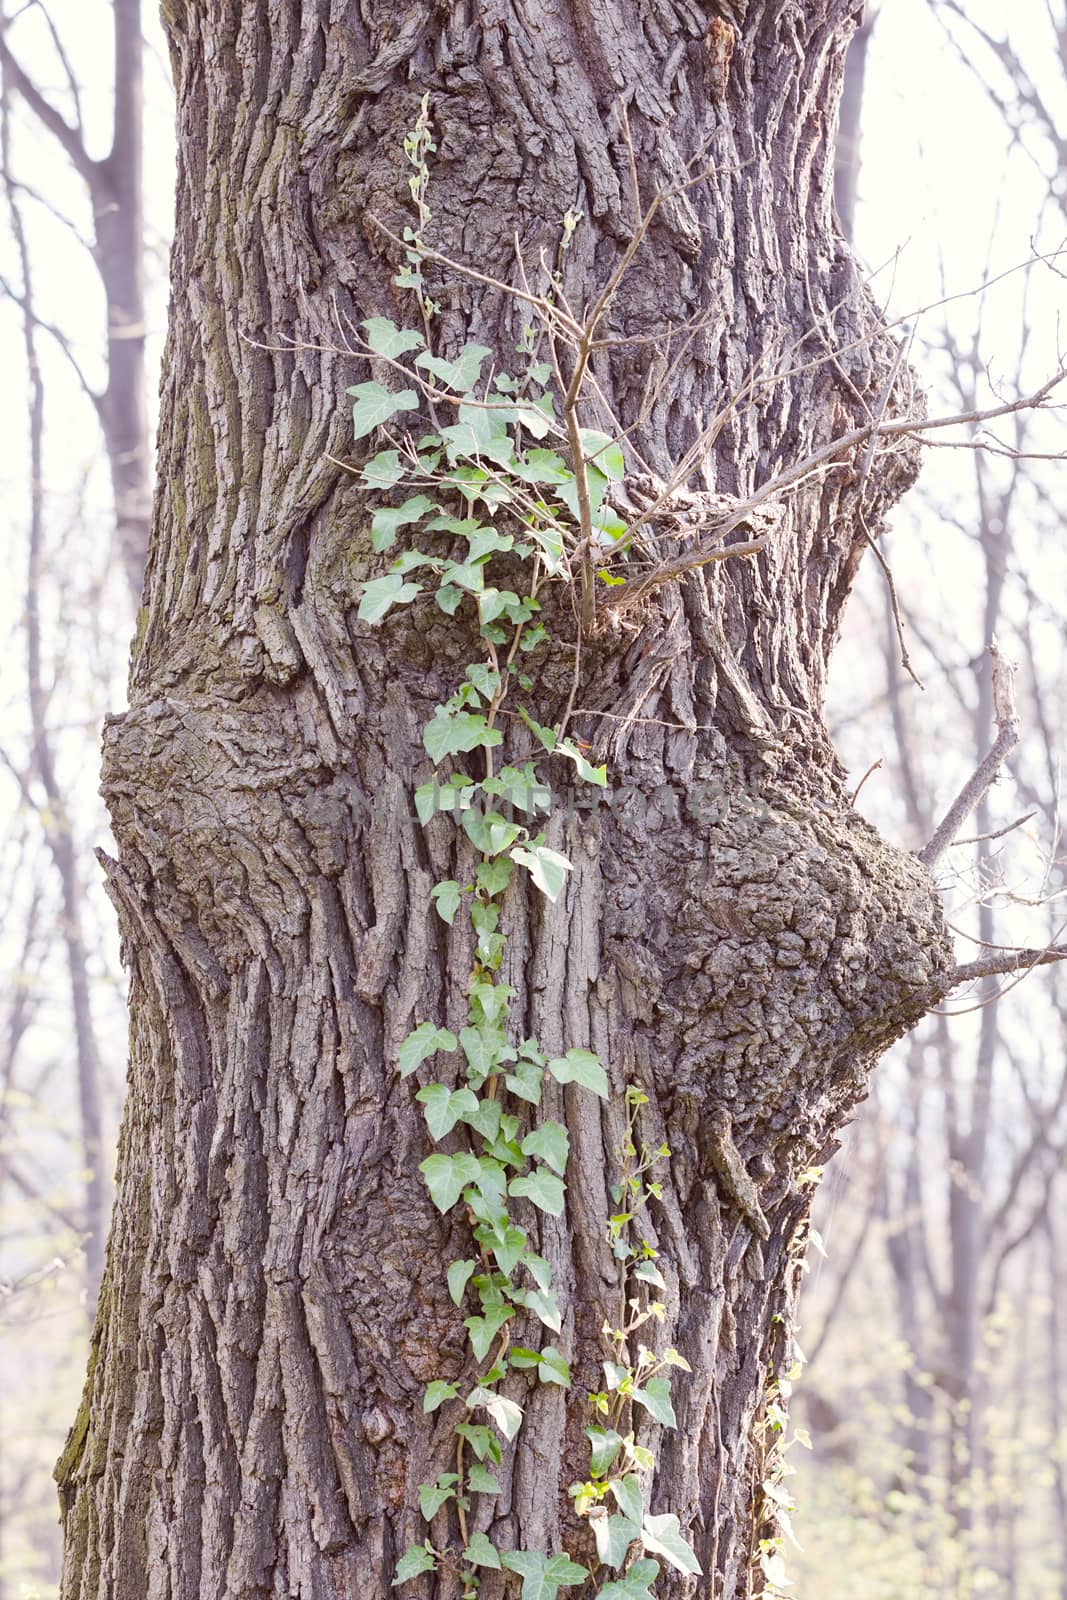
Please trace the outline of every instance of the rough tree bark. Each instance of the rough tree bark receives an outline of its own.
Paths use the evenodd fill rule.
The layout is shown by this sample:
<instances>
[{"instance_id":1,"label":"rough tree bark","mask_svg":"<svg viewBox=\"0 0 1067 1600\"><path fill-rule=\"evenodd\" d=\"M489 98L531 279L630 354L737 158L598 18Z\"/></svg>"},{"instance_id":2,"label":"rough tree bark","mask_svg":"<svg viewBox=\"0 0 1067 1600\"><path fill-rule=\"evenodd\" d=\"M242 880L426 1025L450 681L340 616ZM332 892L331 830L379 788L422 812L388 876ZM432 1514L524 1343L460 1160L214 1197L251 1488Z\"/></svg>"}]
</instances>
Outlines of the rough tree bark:
<instances>
[{"instance_id":1,"label":"rough tree bark","mask_svg":"<svg viewBox=\"0 0 1067 1600\"><path fill-rule=\"evenodd\" d=\"M360 582L378 571L356 482L332 464L350 437L344 389L367 370L333 349L338 318L397 314L396 257L369 215L399 232L409 218L400 146L427 89L435 132L431 245L512 282L517 258L554 260L565 210L585 214L564 266L570 303L586 301L616 264L636 221L617 103L626 101L644 201L706 147L712 174L663 210L614 310L613 337L649 339L602 352L598 378L662 475L758 360L775 356L832 306L839 361L812 335L795 370L737 412L705 465L708 486L737 495L866 419L895 359L831 216L833 130L855 0L753 0L718 9L683 0L518 7L490 0L450 8L331 0L164 0L179 89L178 207L156 514L128 711L107 726L104 779L120 854L108 867L131 975L132 1061L112 1235L84 1403L59 1470L67 1539L65 1597L385 1597L403 1546L422 1535L414 1487L450 1466L451 1426L419 1411L423 1383L460 1373L465 1345L441 1265L452 1244L415 1171L428 1148L412 1085L395 1071L397 1042L423 1017L462 1027L470 946L429 908L430 884L472 870L445 817L423 832L409 794L429 773L418 732L464 655L459 627L413 609L372 633L354 621ZM743 1596L760 1521L758 1426L768 1377L786 1363L807 1194L796 1175L830 1150L880 1051L920 1016L951 960L933 881L854 814L820 714L826 664L861 552L857 495L871 527L914 475L909 454L879 455L867 476L845 458L796 493L758 560L726 562L657 592L628 629L603 627L585 649L578 724L625 799L558 825L576 871L556 906L512 888L506 970L524 1026L553 1051L583 1044L650 1096L648 1132L675 1152L651 1225L670 1290L663 1336L694 1368L676 1390L679 1430L659 1439L653 1510L677 1512L708 1577L663 1576L659 1595ZM567 1089L552 1113L568 1120L573 1150L565 1218L532 1222L561 1289L574 1390L516 1391L528 1411L490 1530L511 1545L584 1552L564 1491L585 1470L583 1390L600 1387L598 1331L617 1279L604 1234L618 1108L594 1114ZM442 271L439 340L446 353L473 336L509 356L523 319L509 299ZM711 312L710 322L645 419L637 421L666 327ZM710 1155L725 1126L748 1167L770 1228ZM539 716L550 722L569 692L570 655L538 675Z\"/></svg>"}]
</instances>

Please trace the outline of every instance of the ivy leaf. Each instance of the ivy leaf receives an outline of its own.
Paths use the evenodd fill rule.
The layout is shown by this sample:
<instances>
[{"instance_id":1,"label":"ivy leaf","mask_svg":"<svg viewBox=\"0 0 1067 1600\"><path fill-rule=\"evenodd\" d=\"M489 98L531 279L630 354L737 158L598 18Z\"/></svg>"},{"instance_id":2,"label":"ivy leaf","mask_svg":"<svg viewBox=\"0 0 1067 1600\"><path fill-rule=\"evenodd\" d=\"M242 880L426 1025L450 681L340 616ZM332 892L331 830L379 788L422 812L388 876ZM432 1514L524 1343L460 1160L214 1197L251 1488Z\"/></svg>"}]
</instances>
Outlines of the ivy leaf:
<instances>
[{"instance_id":1,"label":"ivy leaf","mask_svg":"<svg viewBox=\"0 0 1067 1600\"><path fill-rule=\"evenodd\" d=\"M570 1386L570 1371L568 1363L558 1350L551 1346L547 1346L540 1353L538 1367L538 1375L541 1382L557 1385L566 1388Z\"/></svg>"},{"instance_id":2,"label":"ivy leaf","mask_svg":"<svg viewBox=\"0 0 1067 1600\"><path fill-rule=\"evenodd\" d=\"M399 330L390 319L379 317L362 320L361 325L366 331L366 342L375 354L390 358L394 358L413 349L425 347L425 339L421 333L410 329Z\"/></svg>"},{"instance_id":3,"label":"ivy leaf","mask_svg":"<svg viewBox=\"0 0 1067 1600\"><path fill-rule=\"evenodd\" d=\"M521 1426L523 1414L522 1408L506 1397L491 1389L480 1385L470 1392L466 1400L467 1409L485 1408L501 1433L509 1442L515 1437Z\"/></svg>"},{"instance_id":4,"label":"ivy leaf","mask_svg":"<svg viewBox=\"0 0 1067 1600\"><path fill-rule=\"evenodd\" d=\"M646 1517L641 1532L642 1543L645 1549L661 1556L680 1572L701 1576L702 1570L691 1548L681 1535L678 1516L670 1513Z\"/></svg>"},{"instance_id":5,"label":"ivy leaf","mask_svg":"<svg viewBox=\"0 0 1067 1600\"><path fill-rule=\"evenodd\" d=\"M526 1256L524 1264L540 1290L550 1292L552 1285L552 1272L549 1263L538 1255L531 1253Z\"/></svg>"},{"instance_id":6,"label":"ivy leaf","mask_svg":"<svg viewBox=\"0 0 1067 1600\"><path fill-rule=\"evenodd\" d=\"M659 1270L652 1261L643 1261L633 1268L633 1274L636 1279L647 1282L660 1289L666 1289L665 1282Z\"/></svg>"},{"instance_id":7,"label":"ivy leaf","mask_svg":"<svg viewBox=\"0 0 1067 1600\"><path fill-rule=\"evenodd\" d=\"M364 586L357 612L359 620L373 624L381 620L394 605L408 604L422 592L420 583L405 582L401 574L389 574L380 578L368 581Z\"/></svg>"},{"instance_id":8,"label":"ivy leaf","mask_svg":"<svg viewBox=\"0 0 1067 1600\"><path fill-rule=\"evenodd\" d=\"M677 1428L677 1421L670 1398L670 1381L667 1375L649 1378L643 1389L633 1389L632 1400L641 1405L660 1423L671 1428Z\"/></svg>"},{"instance_id":9,"label":"ivy leaf","mask_svg":"<svg viewBox=\"0 0 1067 1600\"><path fill-rule=\"evenodd\" d=\"M407 467L401 460L398 451L394 449L376 454L363 468L361 474L362 481L370 488L382 491L390 489L406 475Z\"/></svg>"},{"instance_id":10,"label":"ivy leaf","mask_svg":"<svg viewBox=\"0 0 1067 1600\"><path fill-rule=\"evenodd\" d=\"M382 507L374 513L371 526L371 541L373 549L380 552L388 550L395 541L400 528L417 521L427 512L435 509L434 503L423 493L408 498L400 507Z\"/></svg>"},{"instance_id":11,"label":"ivy leaf","mask_svg":"<svg viewBox=\"0 0 1067 1600\"><path fill-rule=\"evenodd\" d=\"M445 880L435 885L431 891L431 896L438 914L446 924L452 925L461 902L461 889L455 880Z\"/></svg>"},{"instance_id":12,"label":"ivy leaf","mask_svg":"<svg viewBox=\"0 0 1067 1600\"><path fill-rule=\"evenodd\" d=\"M620 1478L611 1479L609 1486L621 1513L640 1530L644 1513L642 1492L639 1479L634 1473Z\"/></svg>"},{"instance_id":13,"label":"ivy leaf","mask_svg":"<svg viewBox=\"0 0 1067 1600\"><path fill-rule=\"evenodd\" d=\"M528 1134L523 1140L521 1146L523 1154L529 1157L537 1157L544 1161L562 1176L565 1172L569 1151L569 1141L567 1130L561 1125L553 1121L546 1121Z\"/></svg>"},{"instance_id":14,"label":"ivy leaf","mask_svg":"<svg viewBox=\"0 0 1067 1600\"><path fill-rule=\"evenodd\" d=\"M458 1306L462 1301L466 1286L472 1274L477 1268L478 1263L473 1260L459 1260L451 1263L447 1270L447 1279L450 1296L454 1304Z\"/></svg>"},{"instance_id":15,"label":"ivy leaf","mask_svg":"<svg viewBox=\"0 0 1067 1600\"><path fill-rule=\"evenodd\" d=\"M456 391L465 392L471 390L479 378L482 365L486 357L492 353L490 348L471 343L464 346L458 359L453 363L424 351L416 360L415 365L428 371L443 384Z\"/></svg>"},{"instance_id":16,"label":"ivy leaf","mask_svg":"<svg viewBox=\"0 0 1067 1600\"><path fill-rule=\"evenodd\" d=\"M516 1064L514 1072L505 1076L505 1084L509 1091L519 1098L535 1106L539 1105L543 1072L541 1068L528 1061L521 1061Z\"/></svg>"},{"instance_id":17,"label":"ivy leaf","mask_svg":"<svg viewBox=\"0 0 1067 1600\"><path fill-rule=\"evenodd\" d=\"M421 1484L418 1489L420 1511L424 1519L429 1522L449 1499L454 1498L454 1485L458 1480L457 1474L452 1473L441 1475L435 1484Z\"/></svg>"},{"instance_id":18,"label":"ivy leaf","mask_svg":"<svg viewBox=\"0 0 1067 1600\"><path fill-rule=\"evenodd\" d=\"M623 1442L622 1438L617 1432L596 1427L589 1427L584 1431L591 1444L590 1477L601 1478L607 1474Z\"/></svg>"},{"instance_id":19,"label":"ivy leaf","mask_svg":"<svg viewBox=\"0 0 1067 1600\"><path fill-rule=\"evenodd\" d=\"M411 1032L400 1045L398 1053L398 1066L402 1078L411 1074L430 1056L439 1051L451 1052L457 1048L458 1042L455 1035L448 1029L440 1028L429 1022L424 1022Z\"/></svg>"},{"instance_id":20,"label":"ivy leaf","mask_svg":"<svg viewBox=\"0 0 1067 1600\"><path fill-rule=\"evenodd\" d=\"M432 1551L428 1544L410 1546L398 1562L396 1573L392 1586L396 1586L427 1572L436 1571L436 1560Z\"/></svg>"},{"instance_id":21,"label":"ivy leaf","mask_svg":"<svg viewBox=\"0 0 1067 1600\"><path fill-rule=\"evenodd\" d=\"M596 430L580 429L579 435L583 451L588 461L609 478L618 482L623 478L625 469L622 447L608 435Z\"/></svg>"},{"instance_id":22,"label":"ivy leaf","mask_svg":"<svg viewBox=\"0 0 1067 1600\"><path fill-rule=\"evenodd\" d=\"M445 1213L456 1203L467 1184L475 1182L479 1176L478 1163L474 1156L467 1153L461 1153L456 1155L433 1154L420 1163L419 1170L423 1174L433 1202L439 1211Z\"/></svg>"},{"instance_id":23,"label":"ivy leaf","mask_svg":"<svg viewBox=\"0 0 1067 1600\"><path fill-rule=\"evenodd\" d=\"M459 1392L456 1385L440 1380L435 1380L427 1385L424 1395L423 1406L423 1413L428 1414L432 1413L448 1400L457 1398Z\"/></svg>"},{"instance_id":24,"label":"ivy leaf","mask_svg":"<svg viewBox=\"0 0 1067 1600\"><path fill-rule=\"evenodd\" d=\"M540 1552L524 1551L509 1551L502 1556L502 1565L523 1577L521 1600L555 1600L560 1588L574 1587L589 1576L587 1569L574 1563L564 1553L549 1557Z\"/></svg>"},{"instance_id":25,"label":"ivy leaf","mask_svg":"<svg viewBox=\"0 0 1067 1600\"><path fill-rule=\"evenodd\" d=\"M563 740L556 746L556 753L567 757L573 761L582 780L603 788L607 785L607 772L606 765L594 768L578 748L571 741Z\"/></svg>"},{"instance_id":26,"label":"ivy leaf","mask_svg":"<svg viewBox=\"0 0 1067 1600\"><path fill-rule=\"evenodd\" d=\"M355 398L353 409L353 427L355 440L363 438L400 411L418 410L419 400L415 391L408 389L391 392L378 383L368 382L348 388L346 392Z\"/></svg>"},{"instance_id":27,"label":"ivy leaf","mask_svg":"<svg viewBox=\"0 0 1067 1600\"><path fill-rule=\"evenodd\" d=\"M572 869L572 865L566 857L546 846L542 845L529 849L517 846L510 851L511 858L529 871L536 886L553 902L557 900L566 882L566 876Z\"/></svg>"},{"instance_id":28,"label":"ivy leaf","mask_svg":"<svg viewBox=\"0 0 1067 1600\"><path fill-rule=\"evenodd\" d=\"M483 716L468 712L450 713L440 704L422 732L424 747L436 765L449 755L469 751L479 747L492 748L503 742L500 730L489 727Z\"/></svg>"},{"instance_id":29,"label":"ivy leaf","mask_svg":"<svg viewBox=\"0 0 1067 1600\"><path fill-rule=\"evenodd\" d=\"M497 856L507 849L523 831L520 825L509 822L498 812L489 812L483 815L473 810L466 813L462 819L463 829L477 849L486 855Z\"/></svg>"},{"instance_id":30,"label":"ivy leaf","mask_svg":"<svg viewBox=\"0 0 1067 1600\"><path fill-rule=\"evenodd\" d=\"M553 1216L561 1216L564 1206L565 1186L559 1178L542 1167L537 1167L529 1174L512 1179L507 1191L511 1196L528 1198L539 1209Z\"/></svg>"},{"instance_id":31,"label":"ivy leaf","mask_svg":"<svg viewBox=\"0 0 1067 1600\"><path fill-rule=\"evenodd\" d=\"M601 1562L614 1567L620 1567L623 1563L630 1545L641 1536L641 1528L624 1516L614 1515L607 1516L599 1515L589 1520L595 1538L598 1557Z\"/></svg>"},{"instance_id":32,"label":"ivy leaf","mask_svg":"<svg viewBox=\"0 0 1067 1600\"><path fill-rule=\"evenodd\" d=\"M433 1083L419 1090L415 1097L424 1108L424 1114L429 1132L435 1142L445 1137L459 1121L467 1119L478 1111L478 1101L469 1087L451 1091L443 1084Z\"/></svg>"},{"instance_id":33,"label":"ivy leaf","mask_svg":"<svg viewBox=\"0 0 1067 1600\"><path fill-rule=\"evenodd\" d=\"M456 1424L455 1432L469 1443L479 1461L484 1461L487 1457L498 1465L502 1458L499 1444L491 1429L487 1425Z\"/></svg>"},{"instance_id":34,"label":"ivy leaf","mask_svg":"<svg viewBox=\"0 0 1067 1600\"><path fill-rule=\"evenodd\" d=\"M493 1230L492 1234L484 1241L492 1252L501 1271L506 1274L510 1273L521 1258L528 1237L523 1230L509 1225L502 1229Z\"/></svg>"},{"instance_id":35,"label":"ivy leaf","mask_svg":"<svg viewBox=\"0 0 1067 1600\"><path fill-rule=\"evenodd\" d=\"M436 603L441 610L448 615L454 615L462 601L464 591L453 584L445 582L440 585L435 594Z\"/></svg>"},{"instance_id":36,"label":"ivy leaf","mask_svg":"<svg viewBox=\"0 0 1067 1600\"><path fill-rule=\"evenodd\" d=\"M486 1078L501 1059L504 1046L501 1030L484 1027L467 1027L462 1030L459 1039L467 1059L471 1074L481 1082Z\"/></svg>"},{"instance_id":37,"label":"ivy leaf","mask_svg":"<svg viewBox=\"0 0 1067 1600\"><path fill-rule=\"evenodd\" d=\"M524 1306L534 1313L544 1325L554 1332L559 1333L562 1328L562 1319L554 1293L550 1290L527 1290L524 1296Z\"/></svg>"},{"instance_id":38,"label":"ivy leaf","mask_svg":"<svg viewBox=\"0 0 1067 1600\"><path fill-rule=\"evenodd\" d=\"M511 1307L504 1305L495 1310L487 1310L484 1316L465 1319L464 1324L468 1329L471 1346L477 1359L481 1362L488 1354L495 1335L512 1314Z\"/></svg>"},{"instance_id":39,"label":"ivy leaf","mask_svg":"<svg viewBox=\"0 0 1067 1600\"><path fill-rule=\"evenodd\" d=\"M466 775L454 774L444 783L436 774L431 781L416 788L414 795L416 811L421 823L426 826L438 812L448 813L454 816L469 807L473 802L478 786Z\"/></svg>"},{"instance_id":40,"label":"ivy leaf","mask_svg":"<svg viewBox=\"0 0 1067 1600\"><path fill-rule=\"evenodd\" d=\"M610 1092L606 1073L596 1054L584 1049L573 1048L563 1057L550 1060L547 1064L547 1069L553 1078L561 1084L574 1083L589 1089L606 1099Z\"/></svg>"},{"instance_id":41,"label":"ivy leaf","mask_svg":"<svg viewBox=\"0 0 1067 1600\"><path fill-rule=\"evenodd\" d=\"M641 1560L632 1564L625 1574L600 1589L598 1595L598 1600L653 1600L651 1585L657 1578L660 1570L659 1563L653 1560Z\"/></svg>"},{"instance_id":42,"label":"ivy leaf","mask_svg":"<svg viewBox=\"0 0 1067 1600\"><path fill-rule=\"evenodd\" d=\"M479 864L476 876L477 887L492 898L496 898L507 889L513 870L512 864L508 858L500 858Z\"/></svg>"},{"instance_id":43,"label":"ivy leaf","mask_svg":"<svg viewBox=\"0 0 1067 1600\"><path fill-rule=\"evenodd\" d=\"M490 1494L500 1494L500 1488L499 1483L486 1468L477 1462L472 1462L468 1468L467 1475L467 1485L471 1492Z\"/></svg>"},{"instance_id":44,"label":"ivy leaf","mask_svg":"<svg viewBox=\"0 0 1067 1600\"><path fill-rule=\"evenodd\" d=\"M463 1558L472 1564L497 1569L501 1568L500 1556L486 1534L482 1532L474 1532L470 1536Z\"/></svg>"},{"instance_id":45,"label":"ivy leaf","mask_svg":"<svg viewBox=\"0 0 1067 1600\"><path fill-rule=\"evenodd\" d=\"M475 1109L463 1112L462 1120L478 1132L491 1144L495 1142L499 1133L502 1111L499 1101L475 1098Z\"/></svg>"}]
</instances>

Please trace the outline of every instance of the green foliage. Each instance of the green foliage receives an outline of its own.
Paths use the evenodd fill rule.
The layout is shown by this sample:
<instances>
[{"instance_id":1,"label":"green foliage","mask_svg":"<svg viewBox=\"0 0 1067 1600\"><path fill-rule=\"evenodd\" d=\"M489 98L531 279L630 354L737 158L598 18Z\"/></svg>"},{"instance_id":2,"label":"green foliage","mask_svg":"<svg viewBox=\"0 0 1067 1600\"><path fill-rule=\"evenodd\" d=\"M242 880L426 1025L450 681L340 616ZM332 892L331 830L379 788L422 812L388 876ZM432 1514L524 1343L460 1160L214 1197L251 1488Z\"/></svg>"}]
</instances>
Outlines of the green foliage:
<instances>
[{"instance_id":1,"label":"green foliage","mask_svg":"<svg viewBox=\"0 0 1067 1600\"><path fill-rule=\"evenodd\" d=\"M491 1469L520 1435L524 1410L514 1395L531 1382L568 1391L572 1380L565 1351L537 1340L563 1328L550 1266L530 1243L541 1217L564 1214L569 1143L566 1126L540 1113L545 1075L568 1091L610 1098L609 1074L594 1052L576 1047L551 1060L535 1038L513 1043L509 1012L516 991L498 978L505 947L505 902L518 868L551 903L564 893L572 866L539 826L552 813L553 791L532 760L495 768L505 708L534 740L539 760L568 761L581 782L603 788L608 776L560 726L547 728L516 695L535 693L537 652L553 643L540 617L542 585L588 575L591 544L619 545L627 530L605 506L606 487L624 474L620 443L598 430L556 423L550 365L538 361L532 336L519 347L525 370L482 377L490 349L471 343L449 360L431 350L430 327L435 310L422 278L431 133L427 97L404 144L417 226L405 230L408 265L395 281L418 296L423 332L375 316L362 323L368 351L407 376L413 387L391 390L373 381L354 386L353 433L358 440L425 402L433 431L390 441L361 471L367 493L397 495L399 503L378 505L371 518L371 547L387 555L405 529L412 544L393 557L387 574L365 582L357 615L376 627L399 607L431 600L475 646L454 691L434 708L422 731L423 748L437 771L413 793L418 818L428 828L446 813L480 856L472 883L445 878L430 890L437 916L450 928L465 910L475 940L467 991L467 1022L458 1035L427 1020L399 1045L400 1076L424 1070L439 1055L453 1056L447 1081L430 1076L415 1091L432 1143L449 1140L454 1148L434 1151L419 1164L432 1204L444 1215L459 1208L481 1253L447 1263L448 1294L464 1316L474 1384L436 1380L424 1390L423 1412L455 1407L456 1469L419 1488L419 1508L428 1523L444 1512L459 1523L460 1555L414 1544L397 1565L397 1584L443 1566L458 1574L465 1600L476 1595L482 1568L506 1570L520 1577L522 1600L550 1600L591 1577L565 1554L496 1549L486 1533L468 1531L472 1497L500 1493ZM600 1567L620 1570L637 1542L688 1574L700 1571L672 1516L647 1515L642 1481L654 1468L652 1453L635 1444L630 1415L635 1404L664 1426L675 1427L667 1369L682 1358L630 1349L633 1332L664 1311L650 1295L662 1284L649 1245L632 1239L632 1223L657 1186L643 1176L667 1151L637 1155L634 1124L645 1096L626 1092L626 1131L609 1234L623 1284L618 1326L604 1325L612 1352L605 1395L591 1395L590 1480L571 1489L577 1511L592 1521ZM642 1559L596 1591L611 1600L646 1600L660 1565ZM475 758L483 774L442 770L458 758ZM568 455L543 446L550 432L567 442ZM529 1343L511 1344L517 1326ZM565 242L579 219L569 214Z\"/></svg>"}]
</instances>

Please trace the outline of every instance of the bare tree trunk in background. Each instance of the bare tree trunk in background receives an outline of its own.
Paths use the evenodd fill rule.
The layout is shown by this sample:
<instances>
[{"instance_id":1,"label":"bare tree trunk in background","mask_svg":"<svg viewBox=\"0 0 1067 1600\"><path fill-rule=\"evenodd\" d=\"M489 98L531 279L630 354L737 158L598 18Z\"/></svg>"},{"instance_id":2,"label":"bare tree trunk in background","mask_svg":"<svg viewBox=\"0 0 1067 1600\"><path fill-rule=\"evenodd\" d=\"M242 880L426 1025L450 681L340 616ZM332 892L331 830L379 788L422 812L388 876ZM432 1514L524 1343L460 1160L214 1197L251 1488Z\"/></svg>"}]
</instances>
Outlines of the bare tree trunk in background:
<instances>
[{"instance_id":1,"label":"bare tree trunk in background","mask_svg":"<svg viewBox=\"0 0 1067 1600\"><path fill-rule=\"evenodd\" d=\"M451 1427L420 1411L424 1383L463 1372L465 1344L441 1265L466 1230L437 1217L415 1168L427 1151L422 1115L395 1069L397 1044L421 1017L461 1025L470 946L429 907L432 881L472 870L446 819L423 832L411 814L410 789L427 774L420 726L469 656L471 625L406 613L373 634L354 619L360 584L378 572L363 497L333 462L350 439L345 387L365 373L329 347L342 315L397 315L396 256L368 217L400 232L410 218L400 149L426 89L435 132L429 244L495 277L515 281L515 238L527 263L555 259L564 211L585 217L562 266L568 301L584 304L609 276L637 222L616 104L625 94L643 203L711 155L708 181L665 206L615 308L612 337L653 340L601 352L596 377L663 477L754 363L806 333L813 315L840 305L841 370L813 357L729 423L706 466L718 491L741 494L858 423L884 387L895 356L831 218L832 135L854 0L734 4L731 15L665 0L644 11L571 2L527 22L494 0L440 14L424 3L366 14L325 1L164 0L179 93L179 188L157 508L128 712L107 726L104 781L121 857L108 868L131 975L132 1060L113 1226L85 1399L58 1473L66 1527L65 1600L287 1595L385 1600L400 1549L421 1535L415 1488L450 1466ZM583 1044L649 1096L649 1133L674 1153L649 1229L669 1286L663 1338L694 1367L675 1390L679 1429L659 1440L653 1507L678 1514L709 1577L663 1576L659 1596L746 1596L762 1521L758 1440L768 1378L788 1366L807 1164L829 1152L879 1053L921 1015L951 960L936 890L914 859L890 847L852 811L820 713L827 662L863 546L849 472L834 468L796 493L758 560L725 562L657 592L635 632L602 630L585 643L577 725L628 801L560 829L576 871L555 907L512 888L506 969L516 1012L551 1051ZM512 1546L586 1553L565 1489L585 1472L584 1391L600 1387L598 1332L618 1275L604 1236L617 1110L592 1115L567 1092L554 1109L573 1141L566 1217L529 1223L560 1287L574 1391L516 1389L528 1412L518 1446L506 1455L489 1531ZM508 366L524 320L511 299L443 272L434 286L442 351L476 336ZM714 1120L725 1112L770 1226L761 1245L751 1205L708 1159ZM714 314L647 417L641 403L665 328ZM871 526L912 479L912 461L879 454L862 489ZM569 650L538 671L538 717L558 720L571 687ZM482 1600L502 1594L500 1574L486 1571ZM525 734L510 730L504 754L520 758ZM410 1590L449 1599L448 1579Z\"/></svg>"},{"instance_id":2,"label":"bare tree trunk in background","mask_svg":"<svg viewBox=\"0 0 1067 1600\"><path fill-rule=\"evenodd\" d=\"M48 697L43 663L40 615L45 538L44 463L45 392L37 352L37 329L32 264L11 167L8 67L0 60L0 171L22 277L21 314L29 393L29 500L25 620L26 640L26 674L32 742L32 771L45 796L45 833L60 884L62 915L61 929L69 980L74 1035L75 1081L79 1110L85 1197L83 1218L87 1300L94 1307L103 1267L107 1208L100 1096L100 1060L92 1013L89 968L83 924L84 895L68 809L59 783L47 717Z\"/></svg>"},{"instance_id":3,"label":"bare tree trunk in background","mask_svg":"<svg viewBox=\"0 0 1067 1600\"><path fill-rule=\"evenodd\" d=\"M842 231L847 239L853 240L861 163L861 147L863 116L863 100L868 48L878 12L861 6L862 16L846 55L844 85L841 100L834 187L835 204Z\"/></svg>"},{"instance_id":4,"label":"bare tree trunk in background","mask_svg":"<svg viewBox=\"0 0 1067 1600\"><path fill-rule=\"evenodd\" d=\"M111 149L101 161L89 157L81 117L77 83L65 52L57 45L75 108L75 121L68 122L23 66L7 37L15 19L0 19L0 52L10 84L42 127L56 141L86 189L94 220L94 259L104 294L107 324L107 383L103 394L90 393L102 426L114 499L117 547L135 607L141 599L151 510L150 447L146 391L143 166L143 46L140 0L113 0L114 80Z\"/></svg>"}]
</instances>

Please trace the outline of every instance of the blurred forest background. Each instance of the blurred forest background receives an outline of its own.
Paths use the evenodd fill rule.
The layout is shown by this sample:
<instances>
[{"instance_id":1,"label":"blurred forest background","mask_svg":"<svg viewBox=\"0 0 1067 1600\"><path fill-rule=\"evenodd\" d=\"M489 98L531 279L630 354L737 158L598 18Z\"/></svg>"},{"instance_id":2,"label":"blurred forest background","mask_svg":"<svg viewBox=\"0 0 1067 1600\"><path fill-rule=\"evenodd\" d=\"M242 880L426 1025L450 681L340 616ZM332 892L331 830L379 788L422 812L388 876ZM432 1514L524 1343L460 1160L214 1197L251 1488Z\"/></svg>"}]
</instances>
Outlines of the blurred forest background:
<instances>
[{"instance_id":1,"label":"blurred forest background","mask_svg":"<svg viewBox=\"0 0 1067 1600\"><path fill-rule=\"evenodd\" d=\"M104 1241L125 1072L123 984L115 926L92 851L109 837L96 781L102 716L121 707L150 515L154 400L165 319L172 166L169 70L152 6L136 0L0 0L0 345L4 360L0 728L0 1600L54 1595L60 1561L52 1468L80 1395ZM807 1360L795 1399L793 1592L814 1600L1040 1600L1067 1595L1067 1222L1063 1207L1067 1114L1067 969L1056 966L964 990L889 1056L818 1193L800 1338ZM863 811L896 841L918 848L993 739L990 637L1018 662L1023 744L941 876L960 951L1062 939L1067 919L1060 798L1067 697L1067 551L1060 412L1009 416L1001 433L928 450L924 475L866 561L836 661L830 718ZM1067 229L1067 0L887 0L873 7L850 55L839 177L839 212L937 412L955 412L1032 389L1063 350Z\"/></svg>"}]
</instances>

